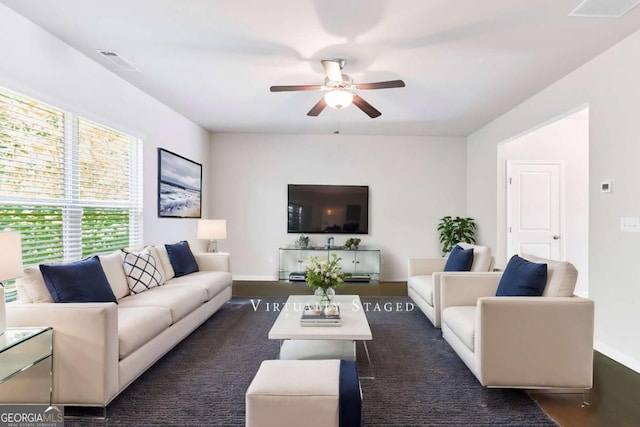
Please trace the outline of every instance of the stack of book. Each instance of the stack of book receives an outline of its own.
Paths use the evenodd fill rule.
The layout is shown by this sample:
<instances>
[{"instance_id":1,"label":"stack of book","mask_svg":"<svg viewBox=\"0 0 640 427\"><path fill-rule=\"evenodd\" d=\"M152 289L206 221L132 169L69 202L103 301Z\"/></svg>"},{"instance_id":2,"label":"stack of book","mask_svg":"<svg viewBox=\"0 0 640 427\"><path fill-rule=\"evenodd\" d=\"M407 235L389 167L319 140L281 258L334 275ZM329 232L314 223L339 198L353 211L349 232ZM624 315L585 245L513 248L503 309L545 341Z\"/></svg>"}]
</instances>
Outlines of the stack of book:
<instances>
[{"instance_id":1,"label":"stack of book","mask_svg":"<svg viewBox=\"0 0 640 427\"><path fill-rule=\"evenodd\" d=\"M341 322L339 306L338 305L330 304L328 306L324 306L317 304L319 305L306 305L302 313L301 320L301 326L340 326Z\"/></svg>"}]
</instances>

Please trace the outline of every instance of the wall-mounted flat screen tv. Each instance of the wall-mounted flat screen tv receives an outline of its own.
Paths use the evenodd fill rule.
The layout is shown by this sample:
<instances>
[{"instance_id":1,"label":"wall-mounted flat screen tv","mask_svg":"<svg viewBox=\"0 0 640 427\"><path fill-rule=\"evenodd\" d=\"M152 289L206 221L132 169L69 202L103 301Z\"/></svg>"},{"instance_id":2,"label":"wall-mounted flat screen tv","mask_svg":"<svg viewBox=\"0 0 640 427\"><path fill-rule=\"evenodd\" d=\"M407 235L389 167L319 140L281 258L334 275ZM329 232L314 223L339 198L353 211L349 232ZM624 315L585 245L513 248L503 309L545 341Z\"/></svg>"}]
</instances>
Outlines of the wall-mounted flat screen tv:
<instances>
[{"instance_id":1,"label":"wall-mounted flat screen tv","mask_svg":"<svg viewBox=\"0 0 640 427\"><path fill-rule=\"evenodd\" d=\"M288 220L287 224L288 233L300 233L305 234L320 233L369 234L369 214L368 210L369 194L369 186L337 185L300 185L288 184Z\"/></svg>"}]
</instances>

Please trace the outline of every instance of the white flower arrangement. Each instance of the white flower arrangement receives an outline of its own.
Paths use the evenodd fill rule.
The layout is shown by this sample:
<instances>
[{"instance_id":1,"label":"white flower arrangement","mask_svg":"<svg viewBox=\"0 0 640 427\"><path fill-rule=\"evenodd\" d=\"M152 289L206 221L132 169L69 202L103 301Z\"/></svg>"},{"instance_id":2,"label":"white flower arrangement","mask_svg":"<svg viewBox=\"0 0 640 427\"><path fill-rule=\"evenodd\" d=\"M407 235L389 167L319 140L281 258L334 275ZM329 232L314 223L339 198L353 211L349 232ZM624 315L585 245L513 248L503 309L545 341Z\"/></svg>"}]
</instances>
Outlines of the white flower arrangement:
<instances>
[{"instance_id":1,"label":"white flower arrangement","mask_svg":"<svg viewBox=\"0 0 640 427\"><path fill-rule=\"evenodd\" d=\"M314 291L319 288L323 289L325 291L329 288L334 288L344 284L344 275L339 264L341 260L336 254L332 254L331 258L309 257L306 269L306 281L308 284Z\"/></svg>"}]
</instances>

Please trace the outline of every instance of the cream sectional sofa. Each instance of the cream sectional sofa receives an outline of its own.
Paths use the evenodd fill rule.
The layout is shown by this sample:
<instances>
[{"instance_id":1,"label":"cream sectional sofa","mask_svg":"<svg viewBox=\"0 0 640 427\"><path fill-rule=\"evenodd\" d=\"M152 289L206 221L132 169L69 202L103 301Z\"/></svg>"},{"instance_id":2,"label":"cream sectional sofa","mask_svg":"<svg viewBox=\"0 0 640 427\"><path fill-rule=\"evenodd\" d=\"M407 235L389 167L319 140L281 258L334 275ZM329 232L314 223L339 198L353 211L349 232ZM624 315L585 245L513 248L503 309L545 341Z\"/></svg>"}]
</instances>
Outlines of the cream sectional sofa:
<instances>
[{"instance_id":1,"label":"cream sectional sofa","mask_svg":"<svg viewBox=\"0 0 640 427\"><path fill-rule=\"evenodd\" d=\"M53 403L78 406L105 406L147 369L231 299L232 285L228 254L214 253L194 254L200 271L176 278L164 245L157 245L150 250L159 261L159 269L167 283L136 294L130 294L120 252L98 257L118 303L65 303L39 302L50 298L37 268L26 272L28 287L18 285L20 302L7 305L7 325L11 327L26 326L52 326L54 330L53 359ZM13 378L10 392L6 389L0 389L0 402L33 402L36 397L30 378Z\"/></svg>"}]
</instances>

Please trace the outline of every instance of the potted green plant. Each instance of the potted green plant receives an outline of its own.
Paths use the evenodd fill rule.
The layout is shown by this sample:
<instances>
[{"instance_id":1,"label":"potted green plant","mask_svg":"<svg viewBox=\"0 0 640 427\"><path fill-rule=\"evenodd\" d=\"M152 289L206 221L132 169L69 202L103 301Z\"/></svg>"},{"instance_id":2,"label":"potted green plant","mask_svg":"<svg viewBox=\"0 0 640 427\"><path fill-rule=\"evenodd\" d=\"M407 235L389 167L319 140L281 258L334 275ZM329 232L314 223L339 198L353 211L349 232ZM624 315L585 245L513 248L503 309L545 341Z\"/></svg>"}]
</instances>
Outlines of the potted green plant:
<instances>
[{"instance_id":1,"label":"potted green plant","mask_svg":"<svg viewBox=\"0 0 640 427\"><path fill-rule=\"evenodd\" d=\"M295 243L296 246L302 248L307 248L309 244L310 239L309 236L301 235Z\"/></svg>"},{"instance_id":2,"label":"potted green plant","mask_svg":"<svg viewBox=\"0 0 640 427\"><path fill-rule=\"evenodd\" d=\"M476 225L473 218L469 218L445 216L440 221L437 228L440 234L440 238L439 240L442 245L442 254L445 255L453 249L457 243L462 242L471 243L471 244L475 243L475 237Z\"/></svg>"},{"instance_id":3,"label":"potted green plant","mask_svg":"<svg viewBox=\"0 0 640 427\"><path fill-rule=\"evenodd\" d=\"M349 238L345 243L345 247L348 249L358 249L359 243L360 245L361 239L359 238Z\"/></svg>"}]
</instances>

